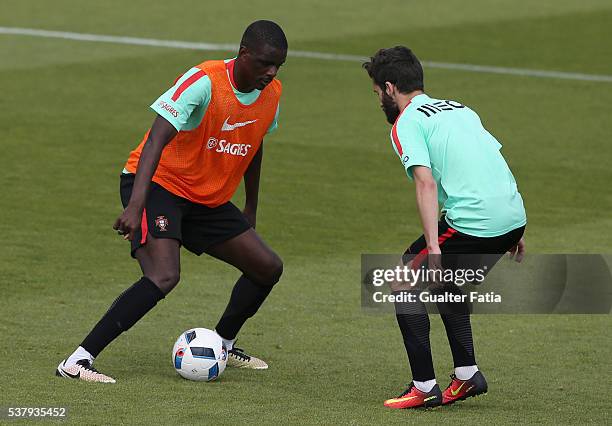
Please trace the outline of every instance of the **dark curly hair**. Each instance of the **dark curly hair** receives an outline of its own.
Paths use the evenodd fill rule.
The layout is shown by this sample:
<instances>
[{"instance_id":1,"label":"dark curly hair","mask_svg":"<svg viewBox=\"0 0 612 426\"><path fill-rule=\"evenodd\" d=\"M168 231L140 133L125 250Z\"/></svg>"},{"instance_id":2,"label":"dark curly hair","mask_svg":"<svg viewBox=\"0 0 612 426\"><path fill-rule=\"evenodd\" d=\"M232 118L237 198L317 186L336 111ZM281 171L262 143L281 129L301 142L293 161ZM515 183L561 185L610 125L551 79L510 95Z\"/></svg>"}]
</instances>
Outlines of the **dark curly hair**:
<instances>
[{"instance_id":1,"label":"dark curly hair","mask_svg":"<svg viewBox=\"0 0 612 426\"><path fill-rule=\"evenodd\" d=\"M395 85L401 93L409 93L416 90L424 90L423 77L423 71L422 66L415 54L408 48L404 46L398 46L390 48L381 49L367 62L362 65L374 83L384 90L386 81Z\"/></svg>"},{"instance_id":2,"label":"dark curly hair","mask_svg":"<svg viewBox=\"0 0 612 426\"><path fill-rule=\"evenodd\" d=\"M286 37L283 31L279 25L272 21L266 20L260 20L252 23L247 27L242 37L241 45L250 49L254 49L262 45L267 45L282 50L287 50L288 46Z\"/></svg>"}]
</instances>

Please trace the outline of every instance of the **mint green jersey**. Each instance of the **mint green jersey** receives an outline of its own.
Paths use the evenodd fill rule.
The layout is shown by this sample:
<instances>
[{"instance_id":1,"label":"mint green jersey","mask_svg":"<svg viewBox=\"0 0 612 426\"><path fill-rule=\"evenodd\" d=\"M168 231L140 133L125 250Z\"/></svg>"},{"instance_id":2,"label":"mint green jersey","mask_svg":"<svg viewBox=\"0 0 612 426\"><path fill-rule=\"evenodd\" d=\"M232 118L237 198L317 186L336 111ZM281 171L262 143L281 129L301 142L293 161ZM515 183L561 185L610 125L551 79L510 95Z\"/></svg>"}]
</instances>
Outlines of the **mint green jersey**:
<instances>
[{"instance_id":1,"label":"mint green jersey","mask_svg":"<svg viewBox=\"0 0 612 426\"><path fill-rule=\"evenodd\" d=\"M430 168L437 184L439 201L448 224L462 233L479 237L495 237L509 232L526 224L526 216L522 198L518 191L516 182L500 151L501 145L483 126L479 117L473 110L455 101L434 99L424 94L414 97L398 118L391 131L392 146L400 158L408 177L412 179L412 166L424 166Z\"/></svg>"}]
</instances>

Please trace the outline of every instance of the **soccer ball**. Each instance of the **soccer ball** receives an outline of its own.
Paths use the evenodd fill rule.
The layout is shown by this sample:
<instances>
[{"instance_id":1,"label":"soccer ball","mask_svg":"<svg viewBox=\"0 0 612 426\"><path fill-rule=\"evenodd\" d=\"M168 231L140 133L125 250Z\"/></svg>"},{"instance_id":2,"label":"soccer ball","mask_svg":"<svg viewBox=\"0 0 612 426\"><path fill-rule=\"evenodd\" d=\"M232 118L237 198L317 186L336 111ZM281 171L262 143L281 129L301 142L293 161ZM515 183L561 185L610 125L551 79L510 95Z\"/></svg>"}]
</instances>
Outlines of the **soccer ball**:
<instances>
[{"instance_id":1,"label":"soccer ball","mask_svg":"<svg viewBox=\"0 0 612 426\"><path fill-rule=\"evenodd\" d=\"M175 369L183 378L196 381L212 381L222 374L225 369L227 360L227 352L226 348L218 334L211 330L203 328L194 328L186 331L179 336L174 345L172 353L172 361Z\"/></svg>"}]
</instances>

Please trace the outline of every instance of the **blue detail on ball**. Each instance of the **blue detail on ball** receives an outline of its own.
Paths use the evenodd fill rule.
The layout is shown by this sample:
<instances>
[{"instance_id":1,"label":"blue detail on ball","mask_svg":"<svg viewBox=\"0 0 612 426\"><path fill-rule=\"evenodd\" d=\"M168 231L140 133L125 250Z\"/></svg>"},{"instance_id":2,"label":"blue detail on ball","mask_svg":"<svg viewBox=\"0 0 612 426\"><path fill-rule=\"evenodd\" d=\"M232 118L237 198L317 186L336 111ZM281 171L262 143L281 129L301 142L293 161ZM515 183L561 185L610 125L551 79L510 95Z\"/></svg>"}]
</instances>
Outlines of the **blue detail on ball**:
<instances>
[{"instance_id":1,"label":"blue detail on ball","mask_svg":"<svg viewBox=\"0 0 612 426\"><path fill-rule=\"evenodd\" d=\"M179 349L175 354L174 363L175 369L180 369L182 364L183 354L184 354L183 349Z\"/></svg>"},{"instance_id":2,"label":"blue detail on ball","mask_svg":"<svg viewBox=\"0 0 612 426\"><path fill-rule=\"evenodd\" d=\"M216 360L215 354L213 349L212 348L202 347L190 347L190 350L194 358L200 358L207 359Z\"/></svg>"},{"instance_id":3,"label":"blue detail on ball","mask_svg":"<svg viewBox=\"0 0 612 426\"><path fill-rule=\"evenodd\" d=\"M208 378L208 380L212 380L214 379L218 376L219 372L219 368L218 363L215 363L214 366L209 369Z\"/></svg>"},{"instance_id":4,"label":"blue detail on ball","mask_svg":"<svg viewBox=\"0 0 612 426\"><path fill-rule=\"evenodd\" d=\"M192 340L193 340L196 338L196 334L195 330L187 333L185 333L185 338L188 345Z\"/></svg>"}]
</instances>

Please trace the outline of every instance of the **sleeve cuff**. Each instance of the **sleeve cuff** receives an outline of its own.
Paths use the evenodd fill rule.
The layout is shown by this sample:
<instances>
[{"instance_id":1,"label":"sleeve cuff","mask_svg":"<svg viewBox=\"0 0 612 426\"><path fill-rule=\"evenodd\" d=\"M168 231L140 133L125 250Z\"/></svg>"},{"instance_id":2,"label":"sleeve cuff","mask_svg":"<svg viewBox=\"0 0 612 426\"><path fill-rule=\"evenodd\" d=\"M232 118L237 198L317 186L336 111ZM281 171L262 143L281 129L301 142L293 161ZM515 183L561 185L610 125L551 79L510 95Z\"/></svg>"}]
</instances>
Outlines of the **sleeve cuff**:
<instances>
[{"instance_id":1,"label":"sleeve cuff","mask_svg":"<svg viewBox=\"0 0 612 426\"><path fill-rule=\"evenodd\" d=\"M181 131L182 127L181 123L177 120L178 112L174 109L168 105L168 108L163 108L159 103L161 102L156 102L149 107L159 115L166 119L169 123L173 125L177 131Z\"/></svg>"},{"instance_id":2,"label":"sleeve cuff","mask_svg":"<svg viewBox=\"0 0 612 426\"><path fill-rule=\"evenodd\" d=\"M411 163L406 166L406 172L410 180L414 180L412 169L412 167L417 166L421 166L426 167L431 169L431 167L430 163L426 163L424 162L420 163L416 162L417 163Z\"/></svg>"}]
</instances>

